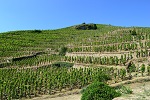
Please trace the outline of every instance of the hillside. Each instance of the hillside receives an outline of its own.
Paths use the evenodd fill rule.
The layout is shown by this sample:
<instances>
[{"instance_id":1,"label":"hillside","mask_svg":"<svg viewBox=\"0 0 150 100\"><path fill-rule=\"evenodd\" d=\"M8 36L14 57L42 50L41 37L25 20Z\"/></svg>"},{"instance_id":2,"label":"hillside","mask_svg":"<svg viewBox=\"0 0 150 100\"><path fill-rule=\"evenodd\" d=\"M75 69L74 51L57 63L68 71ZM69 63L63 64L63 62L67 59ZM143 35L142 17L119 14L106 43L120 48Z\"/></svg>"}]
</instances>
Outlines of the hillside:
<instances>
[{"instance_id":1,"label":"hillside","mask_svg":"<svg viewBox=\"0 0 150 100\"><path fill-rule=\"evenodd\" d=\"M81 43L87 45L93 41L95 39L99 37L100 37L104 36L102 35L110 31L117 29L117 27L110 26L104 25L97 25L98 29L96 30L77 30L73 27L63 28L65 29L51 30L41 30L17 31L8 32L0 34L0 41L1 45L0 50L0 58L1 56L0 62L6 62L7 59L10 59L19 57L26 56L34 54L38 52L44 52L47 54L55 53L58 52L61 47L65 46L69 48L72 46L76 47L77 46L81 46ZM87 40L90 39L91 41ZM88 43L86 42L89 41ZM84 43L85 42L87 43Z\"/></svg>"},{"instance_id":2,"label":"hillside","mask_svg":"<svg viewBox=\"0 0 150 100\"><path fill-rule=\"evenodd\" d=\"M25 97L29 98L34 97L38 95L45 94L54 94L58 92L70 90L75 89L79 89L91 83L95 80L103 81L109 84L111 84L138 77L150 76L150 58L149 60L150 52L150 28L144 27L124 27L108 25L100 24L95 24L97 28L89 29L94 26L89 26L84 24L84 27L76 25L65 28L54 30L31 30L13 31L2 33L0 35L0 73L1 99L6 99L10 98L13 99ZM99 77L103 77L103 74L107 74L109 77L104 76L105 80Z\"/></svg>"}]
</instances>

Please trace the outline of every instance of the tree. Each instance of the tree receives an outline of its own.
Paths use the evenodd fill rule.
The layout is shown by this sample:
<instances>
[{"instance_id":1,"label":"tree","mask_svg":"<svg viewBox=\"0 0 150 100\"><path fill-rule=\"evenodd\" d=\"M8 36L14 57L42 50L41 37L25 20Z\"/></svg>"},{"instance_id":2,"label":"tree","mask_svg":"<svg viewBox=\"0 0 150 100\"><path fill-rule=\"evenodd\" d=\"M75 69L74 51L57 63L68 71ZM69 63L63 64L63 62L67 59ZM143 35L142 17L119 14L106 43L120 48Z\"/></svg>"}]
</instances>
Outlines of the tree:
<instances>
[{"instance_id":1,"label":"tree","mask_svg":"<svg viewBox=\"0 0 150 100\"><path fill-rule=\"evenodd\" d=\"M133 72L137 71L136 70L136 67L134 63L131 61L130 61L127 67L127 71L128 73Z\"/></svg>"}]
</instances>

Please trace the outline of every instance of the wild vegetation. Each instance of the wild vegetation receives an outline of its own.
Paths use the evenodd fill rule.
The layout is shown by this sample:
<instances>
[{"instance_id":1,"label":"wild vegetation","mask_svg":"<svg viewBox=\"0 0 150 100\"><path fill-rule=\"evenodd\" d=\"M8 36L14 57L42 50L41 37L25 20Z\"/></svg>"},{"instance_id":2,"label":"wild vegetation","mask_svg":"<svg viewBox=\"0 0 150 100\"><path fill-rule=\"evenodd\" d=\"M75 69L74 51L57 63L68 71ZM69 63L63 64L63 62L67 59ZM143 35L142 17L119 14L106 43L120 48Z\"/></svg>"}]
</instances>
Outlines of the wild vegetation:
<instances>
[{"instance_id":1,"label":"wild vegetation","mask_svg":"<svg viewBox=\"0 0 150 100\"><path fill-rule=\"evenodd\" d=\"M110 87L107 85L103 83L99 82L95 82L91 84L85 89L87 90L83 91L83 94L81 100L112 100L112 99L121 95L121 93L117 92L111 87Z\"/></svg>"},{"instance_id":2,"label":"wild vegetation","mask_svg":"<svg viewBox=\"0 0 150 100\"><path fill-rule=\"evenodd\" d=\"M111 84L126 80L130 80L135 77L139 77L150 76L150 65L149 61L150 51L150 28L142 27L122 27L109 25L97 24L87 24L83 23L83 24L56 30L27 30L6 32L0 34L0 96L1 100L10 99L18 99L23 97L28 98L34 97L38 95L45 94L49 94L51 95L58 92L84 87L96 81L100 82L104 82L106 84Z\"/></svg>"}]
</instances>

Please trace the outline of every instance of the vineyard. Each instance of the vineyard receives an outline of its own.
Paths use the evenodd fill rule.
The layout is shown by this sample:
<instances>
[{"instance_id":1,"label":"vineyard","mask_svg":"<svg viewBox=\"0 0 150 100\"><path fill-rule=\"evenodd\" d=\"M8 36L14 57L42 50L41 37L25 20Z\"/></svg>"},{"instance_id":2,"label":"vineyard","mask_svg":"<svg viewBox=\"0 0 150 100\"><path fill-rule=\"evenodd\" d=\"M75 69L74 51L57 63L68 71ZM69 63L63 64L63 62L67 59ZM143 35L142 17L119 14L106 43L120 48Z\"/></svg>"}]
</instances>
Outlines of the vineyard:
<instances>
[{"instance_id":1,"label":"vineyard","mask_svg":"<svg viewBox=\"0 0 150 100\"><path fill-rule=\"evenodd\" d=\"M83 28L82 25L78 25L60 29L54 30L31 30L13 31L2 33L0 35L0 99L3 100L19 99L24 98L31 98L35 97L39 95L47 94L52 95L59 92L66 91L74 89L80 89L96 81L103 82L107 84L111 84L120 82L126 80L130 80L135 77L139 77L150 76L150 28L144 27L122 27L109 25L99 24L92 24L86 25L85 23ZM95 27L91 30L90 27Z\"/></svg>"}]
</instances>

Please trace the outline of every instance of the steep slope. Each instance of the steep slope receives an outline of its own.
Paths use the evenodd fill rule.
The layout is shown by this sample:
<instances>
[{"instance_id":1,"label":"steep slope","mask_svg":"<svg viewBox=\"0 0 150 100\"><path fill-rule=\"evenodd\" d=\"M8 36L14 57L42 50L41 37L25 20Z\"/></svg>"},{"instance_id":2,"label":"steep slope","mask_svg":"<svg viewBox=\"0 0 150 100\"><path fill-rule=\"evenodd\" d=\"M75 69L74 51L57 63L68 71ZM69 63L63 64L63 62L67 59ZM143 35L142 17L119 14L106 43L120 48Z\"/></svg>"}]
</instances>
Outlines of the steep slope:
<instances>
[{"instance_id":1,"label":"steep slope","mask_svg":"<svg viewBox=\"0 0 150 100\"><path fill-rule=\"evenodd\" d=\"M45 52L48 54L52 52L58 52L58 51L61 47L66 46L68 47L72 45L80 44L83 40L85 38L96 38L95 35L104 35L102 34L109 32L110 30L114 30L118 27L109 26L105 25L97 25L98 29L96 30L77 30L73 27L63 28L65 29L51 30L32 30L16 31L8 32L0 34L0 44L1 42L0 51L0 58L1 56L0 63L5 62L10 59L19 57L32 55L38 52Z\"/></svg>"},{"instance_id":2,"label":"steep slope","mask_svg":"<svg viewBox=\"0 0 150 100\"><path fill-rule=\"evenodd\" d=\"M104 83L110 84L117 83L126 80L130 80L136 77L150 76L150 58L149 60L150 52L150 28L138 27L121 27L109 25L97 24L97 29L90 29L89 30L90 26L85 26L84 30L80 29L77 29L73 26L61 29L55 30L29 30L6 32L0 34L0 95L0 99L19 99L23 97L29 98L44 94L53 94L74 89L80 89L95 81L106 82ZM74 65L72 69L73 63Z\"/></svg>"}]
</instances>

